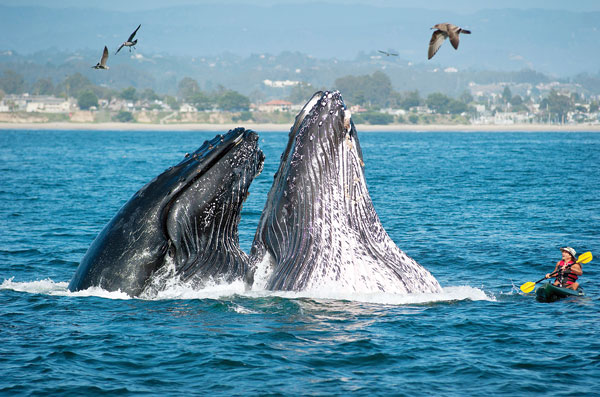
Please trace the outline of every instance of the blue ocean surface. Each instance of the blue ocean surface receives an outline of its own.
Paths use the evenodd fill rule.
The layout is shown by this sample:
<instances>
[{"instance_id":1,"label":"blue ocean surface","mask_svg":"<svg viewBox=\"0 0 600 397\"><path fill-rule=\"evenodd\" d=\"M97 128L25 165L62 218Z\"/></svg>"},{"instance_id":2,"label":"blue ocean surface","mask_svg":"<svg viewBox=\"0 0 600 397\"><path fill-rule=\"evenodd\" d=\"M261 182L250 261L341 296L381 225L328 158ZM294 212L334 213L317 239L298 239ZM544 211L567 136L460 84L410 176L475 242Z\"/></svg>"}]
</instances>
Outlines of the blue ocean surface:
<instances>
[{"instance_id":1,"label":"blue ocean surface","mask_svg":"<svg viewBox=\"0 0 600 397\"><path fill-rule=\"evenodd\" d=\"M353 295L330 291L309 294L286 292L248 291L240 284L210 286L202 290L174 288L146 301L97 289L71 293L66 287L92 240L121 207L143 185L221 131L0 131L0 395L210 395L219 396L282 395L433 396L600 395L600 288L597 259L583 266L584 297L543 304L518 289L521 284L543 278L560 258L559 247L566 245L600 256L600 133L359 133L369 191L382 223L397 245L429 270L444 287L441 294L392 295L388 294ZM258 132L266 159L263 173L255 179L243 209L239 235L242 248L248 252L281 154L288 140L287 132Z\"/></svg>"}]
</instances>

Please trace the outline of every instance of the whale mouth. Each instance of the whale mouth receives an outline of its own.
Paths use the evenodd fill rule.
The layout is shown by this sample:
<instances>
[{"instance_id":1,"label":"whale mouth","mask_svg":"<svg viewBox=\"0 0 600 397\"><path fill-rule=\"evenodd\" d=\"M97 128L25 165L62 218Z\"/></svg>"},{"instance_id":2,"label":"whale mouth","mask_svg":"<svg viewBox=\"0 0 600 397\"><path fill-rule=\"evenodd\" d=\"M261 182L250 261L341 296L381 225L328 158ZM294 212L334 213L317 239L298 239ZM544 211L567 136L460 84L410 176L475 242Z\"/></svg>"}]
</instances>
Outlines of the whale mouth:
<instances>
[{"instance_id":1,"label":"whale mouth","mask_svg":"<svg viewBox=\"0 0 600 397\"><path fill-rule=\"evenodd\" d=\"M291 169L298 167L303 168L302 164L305 157L316 158L314 157L327 158L335 157L336 147L343 141L355 141L356 131L353 124L350 111L346 106L339 91L317 91L304 106L296 117L295 122L290 131L288 144L283 154L279 172L289 163ZM362 165L362 152L356 140L357 152Z\"/></svg>"},{"instance_id":2,"label":"whale mouth","mask_svg":"<svg viewBox=\"0 0 600 397\"><path fill-rule=\"evenodd\" d=\"M218 135L211 140L205 141L203 145L191 154L186 154L185 159L172 168L179 168L190 177L187 181L188 184L192 179L197 179L204 173L216 164L236 146L242 143L245 139L249 139L255 142L258 140L258 136L253 131L240 129L230 131L227 135ZM199 168L201 172L195 172L194 168Z\"/></svg>"},{"instance_id":3,"label":"whale mouth","mask_svg":"<svg viewBox=\"0 0 600 397\"><path fill-rule=\"evenodd\" d=\"M248 198L251 181L263 171L265 155L258 146L258 135L253 131L240 128L207 142L190 157L194 165L185 164L189 159L184 160L182 166L189 166L190 170L183 184L164 207L162 227L178 272L184 280L194 277L216 276L220 260L225 262L234 254L246 261L247 257L238 246L230 243L238 240L237 231L242 203ZM218 260L211 250L218 251L225 246L229 251ZM224 226L215 228L215 224Z\"/></svg>"},{"instance_id":4,"label":"whale mouth","mask_svg":"<svg viewBox=\"0 0 600 397\"><path fill-rule=\"evenodd\" d=\"M266 286L270 289L301 290L308 286L313 273L312 264L331 254L330 247L321 247L327 244L322 233L333 225L331 217L334 207L352 205L353 185L364 182L362 175L363 159L351 115L338 91L319 91L314 94L298 114L290 131L288 144L284 152L263 212L252 249L252 263L260 262L265 253L272 259L274 270ZM344 229L344 225L337 223L338 230Z\"/></svg>"},{"instance_id":5,"label":"whale mouth","mask_svg":"<svg viewBox=\"0 0 600 397\"><path fill-rule=\"evenodd\" d=\"M323 91L319 91L314 94L311 98L303 107L296 117L295 122L291 129L291 134L296 135L301 125L323 95Z\"/></svg>"},{"instance_id":6,"label":"whale mouth","mask_svg":"<svg viewBox=\"0 0 600 397\"><path fill-rule=\"evenodd\" d=\"M257 229L251 252L252 269L264 288L272 290L305 291L330 290L373 293L378 292L407 293L439 291L441 287L429 272L398 248L385 231L377 215L369 194L364 173L364 162L358 136L349 111L338 91L321 91L314 94L299 113L290 131L288 144L284 152Z\"/></svg>"},{"instance_id":7,"label":"whale mouth","mask_svg":"<svg viewBox=\"0 0 600 397\"><path fill-rule=\"evenodd\" d=\"M347 109L345 104L339 91L319 91L308 101L296 118L296 121L292 129L291 134L297 134L301 128L309 128L313 124L318 122L320 126L329 118L341 120L343 127L343 132L348 133L351 129L351 112Z\"/></svg>"},{"instance_id":8,"label":"whale mouth","mask_svg":"<svg viewBox=\"0 0 600 397\"><path fill-rule=\"evenodd\" d=\"M238 228L242 205L248 195L248 190L254 178L262 171L265 156L258 146L258 135L252 131L238 128L207 141L199 148L174 166L170 167L145 185L132 196L103 229L89 247L69 285L71 291L85 289L91 286L98 286L110 291L120 290L132 296L138 296L150 286L156 291L171 277L178 277L185 281L193 278L194 285L200 285L210 279L242 279L248 265L248 256L239 247Z\"/></svg>"},{"instance_id":9,"label":"whale mouth","mask_svg":"<svg viewBox=\"0 0 600 397\"><path fill-rule=\"evenodd\" d=\"M180 280L200 287L209 280L225 280L242 279L246 271L248 256L239 248L238 227L240 221L242 205L249 195L250 183L263 171L265 156L258 144L259 138L255 131L237 128L223 135L218 135L213 139L205 141L203 145L170 170L178 180L178 185L169 192L169 198L161 210L161 229L166 243L165 262L174 264L172 268L163 266L149 280L144 288L146 293L153 293L162 288L174 275Z\"/></svg>"}]
</instances>

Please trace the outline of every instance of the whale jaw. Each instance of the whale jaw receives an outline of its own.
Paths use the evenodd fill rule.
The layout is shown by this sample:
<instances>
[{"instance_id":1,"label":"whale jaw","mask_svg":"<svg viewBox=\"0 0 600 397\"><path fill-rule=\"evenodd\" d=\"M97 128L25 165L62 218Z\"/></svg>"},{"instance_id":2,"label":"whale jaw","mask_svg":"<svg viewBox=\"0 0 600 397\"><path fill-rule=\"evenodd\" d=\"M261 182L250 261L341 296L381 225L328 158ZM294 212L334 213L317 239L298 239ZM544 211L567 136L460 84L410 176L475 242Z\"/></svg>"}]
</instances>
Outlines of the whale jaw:
<instances>
[{"instance_id":1,"label":"whale jaw","mask_svg":"<svg viewBox=\"0 0 600 397\"><path fill-rule=\"evenodd\" d=\"M149 182L130 198L98 235L86 252L69 285L69 290L76 291L98 286L108 291L120 291L132 296L140 296L150 285L155 292L172 279L178 279L194 287L200 287L209 280L231 281L235 279L244 279L250 259L239 247L238 230L241 208L253 179L262 169L264 156L258 147L258 136L252 131L238 128L204 143L199 149L188 155L178 164L166 170Z\"/></svg>"},{"instance_id":2,"label":"whale jaw","mask_svg":"<svg viewBox=\"0 0 600 397\"><path fill-rule=\"evenodd\" d=\"M384 229L374 209L365 181L363 157L355 127L339 92L317 92L300 112L291 130L287 147L283 155L257 229L251 255L254 268L266 266L266 277L261 275L267 289L301 291L331 289L349 292L390 292L394 293L439 292L442 288L430 273L396 246Z\"/></svg>"}]
</instances>

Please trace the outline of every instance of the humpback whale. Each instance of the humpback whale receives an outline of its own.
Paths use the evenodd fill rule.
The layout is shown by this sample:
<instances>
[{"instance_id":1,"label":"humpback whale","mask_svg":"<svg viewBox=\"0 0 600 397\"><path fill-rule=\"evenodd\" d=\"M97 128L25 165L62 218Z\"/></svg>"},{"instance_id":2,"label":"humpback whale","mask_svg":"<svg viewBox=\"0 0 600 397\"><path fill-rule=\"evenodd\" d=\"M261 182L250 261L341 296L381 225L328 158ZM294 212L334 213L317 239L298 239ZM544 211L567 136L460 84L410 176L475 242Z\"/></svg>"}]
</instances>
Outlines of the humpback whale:
<instances>
[{"instance_id":1,"label":"humpback whale","mask_svg":"<svg viewBox=\"0 0 600 397\"><path fill-rule=\"evenodd\" d=\"M316 92L297 116L289 134L289 139L260 219L251 250L251 265L247 278L248 282L254 282L253 288L260 286L270 290L306 291L327 289L348 292L371 293L377 292L396 293L441 292L441 286L431 273L397 247L384 229L377 215L368 192L363 170L364 166L362 154L355 126L339 92Z\"/></svg>"},{"instance_id":2,"label":"humpback whale","mask_svg":"<svg viewBox=\"0 0 600 397\"><path fill-rule=\"evenodd\" d=\"M247 196L250 183L262 170L264 155L258 147L258 134L240 127L206 142L176 165L167 169L135 193L108 223L91 244L79 265L68 287L72 291L82 290L91 287L100 287L109 291L120 291L132 296L140 296L147 288L161 286L156 279L159 275L184 281L195 287L200 287L210 280L229 282L244 278L249 264L249 256L239 248L238 228L242 204Z\"/></svg>"}]
</instances>

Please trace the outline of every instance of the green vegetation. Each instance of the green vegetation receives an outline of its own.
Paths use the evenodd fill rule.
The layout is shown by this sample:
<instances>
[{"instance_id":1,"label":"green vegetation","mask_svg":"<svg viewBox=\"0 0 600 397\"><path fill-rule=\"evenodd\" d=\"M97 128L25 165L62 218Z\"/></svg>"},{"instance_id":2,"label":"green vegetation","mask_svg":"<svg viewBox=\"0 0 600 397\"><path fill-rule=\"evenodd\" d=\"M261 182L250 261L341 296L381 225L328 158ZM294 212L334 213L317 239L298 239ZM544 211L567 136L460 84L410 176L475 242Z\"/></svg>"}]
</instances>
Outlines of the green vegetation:
<instances>
[{"instance_id":1,"label":"green vegetation","mask_svg":"<svg viewBox=\"0 0 600 397\"><path fill-rule=\"evenodd\" d=\"M314 87L308 83L302 82L292 88L291 92L287 98L287 100L293 103L299 103L306 102L310 98L311 98L313 94L319 90Z\"/></svg>"},{"instance_id":2,"label":"green vegetation","mask_svg":"<svg viewBox=\"0 0 600 397\"><path fill-rule=\"evenodd\" d=\"M355 123L360 124L364 123L368 124L377 125L382 125L391 124L395 121L393 115L385 113L370 111L371 112L358 113L352 116Z\"/></svg>"},{"instance_id":3,"label":"green vegetation","mask_svg":"<svg viewBox=\"0 0 600 397\"><path fill-rule=\"evenodd\" d=\"M226 89L220 85L214 92L205 92L201 90L197 81L189 77L184 77L178 85L178 96L185 102L191 104L201 111L215 109L234 112L243 111L248 111L250 107L250 99L247 97L233 90Z\"/></svg>"},{"instance_id":4,"label":"green vegetation","mask_svg":"<svg viewBox=\"0 0 600 397\"><path fill-rule=\"evenodd\" d=\"M550 94L540 103L540 108L545 109L553 120L560 123L564 123L566 115L569 111L573 109L574 102L572 96L566 95L561 94L554 90L551 90Z\"/></svg>"},{"instance_id":5,"label":"green vegetation","mask_svg":"<svg viewBox=\"0 0 600 397\"><path fill-rule=\"evenodd\" d=\"M190 99L191 97L200 92L200 87L196 80L189 77L185 77L178 83L178 96L183 99L186 100Z\"/></svg>"},{"instance_id":6,"label":"green vegetation","mask_svg":"<svg viewBox=\"0 0 600 397\"><path fill-rule=\"evenodd\" d=\"M376 71L372 75L356 76L346 76L335 80L334 87L344 94L344 99L350 103L366 106L383 107L389 106L389 99L393 91L391 81L387 75L380 71Z\"/></svg>"},{"instance_id":7,"label":"green vegetation","mask_svg":"<svg viewBox=\"0 0 600 397\"><path fill-rule=\"evenodd\" d=\"M203 92L199 91L194 93L187 97L187 102L195 106L198 111L208 110L212 109L213 105L213 99L207 94Z\"/></svg>"},{"instance_id":8,"label":"green vegetation","mask_svg":"<svg viewBox=\"0 0 600 397\"><path fill-rule=\"evenodd\" d=\"M216 97L216 102L219 109L226 111L248 111L250 106L250 99L236 92L231 90L227 90Z\"/></svg>"},{"instance_id":9,"label":"green vegetation","mask_svg":"<svg viewBox=\"0 0 600 397\"><path fill-rule=\"evenodd\" d=\"M436 113L443 114L459 114L468 111L468 105L473 99L469 93L465 93L457 100L438 92L430 94L424 102L421 98L418 90L401 93L393 90L390 79L380 70L371 75L359 76L347 76L337 79L335 83L336 88L343 92L344 100L350 103L363 106L373 112L383 108L399 108L407 110L425 104ZM369 123L382 124L390 122L388 118L383 118L372 113L366 116L360 115L363 120L372 119Z\"/></svg>"},{"instance_id":10,"label":"green vegetation","mask_svg":"<svg viewBox=\"0 0 600 397\"><path fill-rule=\"evenodd\" d=\"M241 121L249 121L253 120L253 116L251 112L247 111L243 111L238 115L240 116L232 116L232 121L236 122Z\"/></svg>"},{"instance_id":11,"label":"green vegetation","mask_svg":"<svg viewBox=\"0 0 600 397\"><path fill-rule=\"evenodd\" d=\"M87 110L93 107L98 107L98 99L95 93L92 90L88 89L81 92L78 96L77 100L79 108L83 110Z\"/></svg>"},{"instance_id":12,"label":"green vegetation","mask_svg":"<svg viewBox=\"0 0 600 397\"><path fill-rule=\"evenodd\" d=\"M459 114L467 111L467 105L463 102L450 98L443 94L439 93L433 93L428 96L426 100L426 105L432 110L436 113L443 114Z\"/></svg>"},{"instance_id":13,"label":"green vegetation","mask_svg":"<svg viewBox=\"0 0 600 397\"><path fill-rule=\"evenodd\" d=\"M151 88L146 88L140 95L140 99L151 101L159 100L160 98L160 96L155 93Z\"/></svg>"},{"instance_id":14,"label":"green vegetation","mask_svg":"<svg viewBox=\"0 0 600 397\"><path fill-rule=\"evenodd\" d=\"M295 114L291 112L269 112L271 113L263 112L253 112L252 115L253 122L260 123L287 124L288 126L294 122Z\"/></svg>"},{"instance_id":15,"label":"green vegetation","mask_svg":"<svg viewBox=\"0 0 600 397\"><path fill-rule=\"evenodd\" d=\"M115 116L114 117L114 121L123 122L131 122L135 121L132 113L128 111L119 111L119 113Z\"/></svg>"},{"instance_id":16,"label":"green vegetation","mask_svg":"<svg viewBox=\"0 0 600 397\"><path fill-rule=\"evenodd\" d=\"M164 100L171 109L175 110L179 110L180 108L180 107L179 103L175 97L166 95L168 96L165 96Z\"/></svg>"},{"instance_id":17,"label":"green vegetation","mask_svg":"<svg viewBox=\"0 0 600 397\"><path fill-rule=\"evenodd\" d=\"M37 95L52 95L54 92L54 85L50 79L40 79L34 83L32 87L32 94Z\"/></svg>"},{"instance_id":18,"label":"green vegetation","mask_svg":"<svg viewBox=\"0 0 600 397\"><path fill-rule=\"evenodd\" d=\"M414 91L410 91L406 93L405 94L402 98L399 103L399 106L403 109L407 110L411 108L411 107L415 107L420 105L422 101L420 97L418 89Z\"/></svg>"},{"instance_id":19,"label":"green vegetation","mask_svg":"<svg viewBox=\"0 0 600 397\"><path fill-rule=\"evenodd\" d=\"M5 70L0 78L0 88L7 94L19 94L24 92L25 88L25 84L23 76L11 70Z\"/></svg>"},{"instance_id":20,"label":"green vegetation","mask_svg":"<svg viewBox=\"0 0 600 397\"><path fill-rule=\"evenodd\" d=\"M75 73L75 74L67 76L62 82L58 84L55 90L55 94L59 96L70 97L78 97L81 92L89 89L93 90L96 86L88 79L80 73Z\"/></svg>"},{"instance_id":21,"label":"green vegetation","mask_svg":"<svg viewBox=\"0 0 600 397\"><path fill-rule=\"evenodd\" d=\"M137 96L136 89L133 87L128 87L120 92L119 97L122 99L133 102L137 100Z\"/></svg>"}]
</instances>

